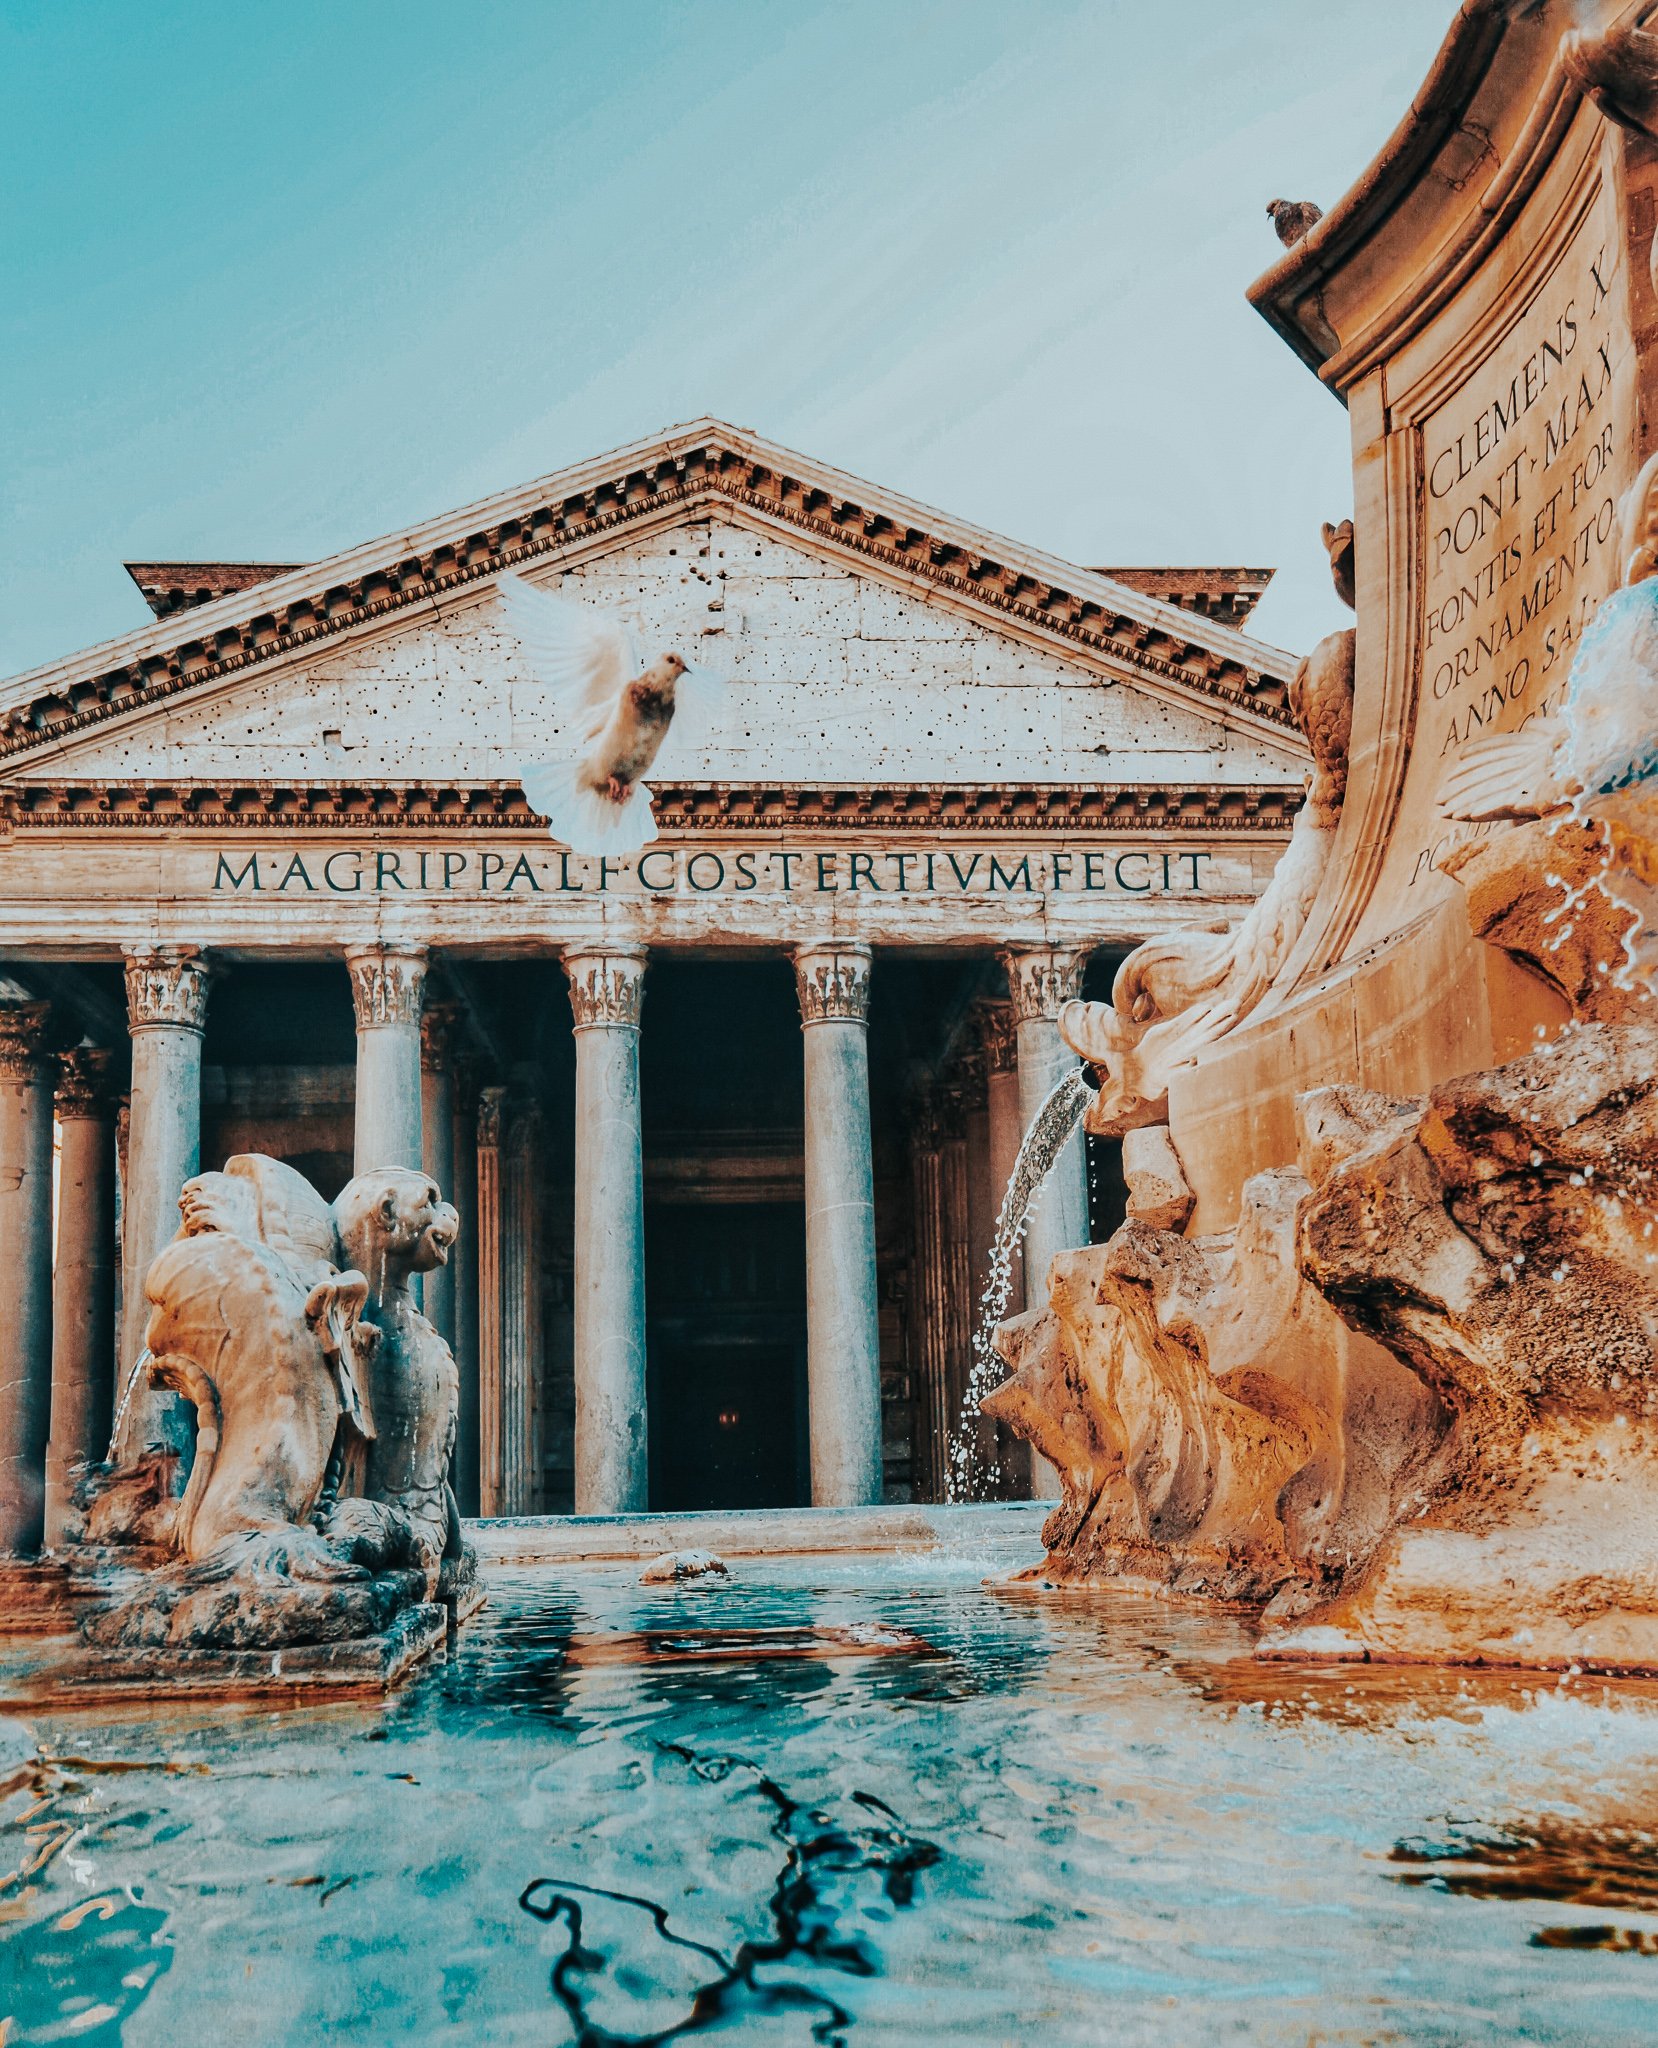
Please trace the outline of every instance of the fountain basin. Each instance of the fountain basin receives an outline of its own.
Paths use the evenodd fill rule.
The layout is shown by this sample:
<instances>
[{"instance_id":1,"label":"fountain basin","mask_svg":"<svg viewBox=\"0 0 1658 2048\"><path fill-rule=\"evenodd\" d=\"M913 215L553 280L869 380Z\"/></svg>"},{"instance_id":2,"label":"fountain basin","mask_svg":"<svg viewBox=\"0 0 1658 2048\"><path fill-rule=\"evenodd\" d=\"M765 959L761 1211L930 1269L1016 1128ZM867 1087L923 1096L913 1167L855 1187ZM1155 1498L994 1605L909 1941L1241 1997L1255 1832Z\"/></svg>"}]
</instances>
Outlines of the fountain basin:
<instances>
[{"instance_id":1,"label":"fountain basin","mask_svg":"<svg viewBox=\"0 0 1658 2048\"><path fill-rule=\"evenodd\" d=\"M1528 2041L1630 2045L1649 2038L1658 1934L1658 1686L1557 1677L1254 1663L1249 1622L1106 1588L1008 1587L1040 1553L1025 1517L928 1512L929 1547L733 1556L731 1580L641 1586L640 1557L664 1546L660 1517L613 1539L633 1552L604 1562L486 1566L487 1607L385 1703L228 1711L165 1705L100 1719L39 1713L3 1729L8 1906L0 1987L16 2040L314 2042L348 2040L646 2043L678 2026L760 2042L1185 2042L1407 2039L1414 2043L1509 2043L1521 1998ZM856 1630L925 1647L844 1657L571 1657L572 1645Z\"/></svg>"}]
</instances>

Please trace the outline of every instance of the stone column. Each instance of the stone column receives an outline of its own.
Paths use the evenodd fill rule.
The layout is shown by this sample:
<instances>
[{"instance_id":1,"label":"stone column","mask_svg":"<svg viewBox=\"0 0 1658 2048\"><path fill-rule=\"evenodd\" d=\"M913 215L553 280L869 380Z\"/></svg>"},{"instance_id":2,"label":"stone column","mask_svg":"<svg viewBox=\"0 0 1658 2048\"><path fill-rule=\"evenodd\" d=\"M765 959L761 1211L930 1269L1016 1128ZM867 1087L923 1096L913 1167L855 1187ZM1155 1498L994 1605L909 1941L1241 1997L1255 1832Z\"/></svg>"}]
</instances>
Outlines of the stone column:
<instances>
[{"instance_id":1,"label":"stone column","mask_svg":"<svg viewBox=\"0 0 1658 2048\"><path fill-rule=\"evenodd\" d=\"M489 1086L481 1091L476 1122L477 1183L476 1188L478 1304L479 1514L488 1517L502 1513L502 1330L501 1149L505 1088Z\"/></svg>"},{"instance_id":2,"label":"stone column","mask_svg":"<svg viewBox=\"0 0 1658 2048\"><path fill-rule=\"evenodd\" d=\"M178 1232L178 1198L184 1182L200 1172L202 1044L210 976L206 963L196 949L171 947L135 951L126 962L126 989L131 1047L131 1093L122 1225L122 1312L116 1399L143 1350L149 1308L143 1285L151 1262ZM154 1442L185 1450L191 1439L191 1420L177 1394L135 1383L116 1449L123 1464Z\"/></svg>"},{"instance_id":3,"label":"stone column","mask_svg":"<svg viewBox=\"0 0 1658 2048\"><path fill-rule=\"evenodd\" d=\"M804 1037L808 1348L812 1498L815 1506L879 1504L882 1496L882 1432L878 1300L873 1207L873 1173L867 1040L871 952L863 942L826 940L800 945L794 955Z\"/></svg>"},{"instance_id":4,"label":"stone column","mask_svg":"<svg viewBox=\"0 0 1658 2048\"><path fill-rule=\"evenodd\" d=\"M1009 1003L987 1003L981 1013L981 1032L986 1064L987 1147L989 1180L989 1203L992 1233L1016 1162L1024 1127L1021 1117L1015 1019ZM1024 1305L1024 1261L1022 1248L1014 1253L1011 1263L1011 1285L1005 1314L1010 1318L1022 1312Z\"/></svg>"},{"instance_id":5,"label":"stone column","mask_svg":"<svg viewBox=\"0 0 1658 2048\"><path fill-rule=\"evenodd\" d=\"M648 1496L643 1198L638 1049L646 957L643 948L597 943L565 948L576 1043L574 1242L575 1509L578 1514L642 1512Z\"/></svg>"},{"instance_id":6,"label":"stone column","mask_svg":"<svg viewBox=\"0 0 1658 2048\"><path fill-rule=\"evenodd\" d=\"M947 1337L943 1287L945 1210L941 1120L935 1094L929 1090L918 1098L911 1124L911 1167L913 1202L912 1259L909 1294L912 1306L911 1363L915 1381L914 1424L917 1438L912 1446L919 1497L933 1502L945 1499L947 1467L945 1454L946 1418Z\"/></svg>"},{"instance_id":7,"label":"stone column","mask_svg":"<svg viewBox=\"0 0 1658 2048\"><path fill-rule=\"evenodd\" d=\"M462 1515L480 1513L479 1351L478 1337L480 1254L478 1219L478 1111L474 1076L463 1067L454 1074L452 1140L453 1201L459 1215L459 1232L452 1262L453 1348L459 1380L459 1416L452 1482Z\"/></svg>"},{"instance_id":8,"label":"stone column","mask_svg":"<svg viewBox=\"0 0 1658 2048\"><path fill-rule=\"evenodd\" d=\"M452 1060L457 1012L448 1005L437 1004L424 1008L420 1017L422 1165L445 1199L459 1206L454 1147L454 1077ZM424 1314L454 1352L456 1343L454 1303L461 1259L470 1255L470 1241L457 1240L449 1264L421 1277L421 1302Z\"/></svg>"},{"instance_id":9,"label":"stone column","mask_svg":"<svg viewBox=\"0 0 1658 2048\"><path fill-rule=\"evenodd\" d=\"M49 1424L52 1353L52 1093L43 1055L51 1014L45 1002L0 1003L0 1256L4 1272L4 1292L0 1302L0 1553L26 1554L38 1549L43 1529L45 1459Z\"/></svg>"},{"instance_id":10,"label":"stone column","mask_svg":"<svg viewBox=\"0 0 1658 2048\"><path fill-rule=\"evenodd\" d=\"M354 1172L360 1174L383 1166L423 1169L420 1020L427 959L425 947L375 942L348 948L345 956L351 980L357 1037Z\"/></svg>"},{"instance_id":11,"label":"stone column","mask_svg":"<svg viewBox=\"0 0 1658 2048\"><path fill-rule=\"evenodd\" d=\"M1059 1036L1056 1019L1061 1004L1079 992L1085 956L1075 951L1050 948L1020 948L1004 953L1015 1019L1021 1132L1027 1130L1054 1084L1080 1062ZM1025 1297L1027 1310L1047 1305L1047 1272L1055 1254L1089 1243L1086 1155L1080 1132L1069 1141L1036 1205L1025 1241ZM1061 1491L1057 1474L1046 1461L1033 1455L1033 1489L1038 1497L1055 1497Z\"/></svg>"},{"instance_id":12,"label":"stone column","mask_svg":"<svg viewBox=\"0 0 1658 2048\"><path fill-rule=\"evenodd\" d=\"M500 1514L527 1515L537 1511L540 1497L540 1439L537 1424L541 1345L540 1237L538 1200L540 1111L533 1103L516 1106L509 1120L502 1152L501 1191L501 1245Z\"/></svg>"},{"instance_id":13,"label":"stone column","mask_svg":"<svg viewBox=\"0 0 1658 2048\"><path fill-rule=\"evenodd\" d=\"M55 1106L59 1135L57 1250L53 1283L50 1433L46 1456L45 1541L50 1548L62 1543L78 1469L105 1456L110 1431L115 1373L115 1103L108 1079L114 1055L106 1049L83 1045L60 1056Z\"/></svg>"}]
</instances>

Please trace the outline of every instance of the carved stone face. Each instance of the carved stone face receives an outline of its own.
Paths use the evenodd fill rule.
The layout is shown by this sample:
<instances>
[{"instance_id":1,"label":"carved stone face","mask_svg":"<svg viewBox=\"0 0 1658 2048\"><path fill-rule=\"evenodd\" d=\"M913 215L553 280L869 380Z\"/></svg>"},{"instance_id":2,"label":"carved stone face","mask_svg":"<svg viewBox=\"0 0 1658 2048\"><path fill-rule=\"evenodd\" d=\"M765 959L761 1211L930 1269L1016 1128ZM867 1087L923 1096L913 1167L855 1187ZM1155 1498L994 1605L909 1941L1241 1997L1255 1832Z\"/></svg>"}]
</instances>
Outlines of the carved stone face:
<instances>
[{"instance_id":1,"label":"carved stone face","mask_svg":"<svg viewBox=\"0 0 1658 2048\"><path fill-rule=\"evenodd\" d=\"M437 1185L427 1174L405 1169L387 1168L360 1175L347 1185L333 1206L341 1240L350 1257L373 1277L371 1261L383 1261L413 1274L444 1266L458 1234L458 1211L443 1199Z\"/></svg>"}]
</instances>

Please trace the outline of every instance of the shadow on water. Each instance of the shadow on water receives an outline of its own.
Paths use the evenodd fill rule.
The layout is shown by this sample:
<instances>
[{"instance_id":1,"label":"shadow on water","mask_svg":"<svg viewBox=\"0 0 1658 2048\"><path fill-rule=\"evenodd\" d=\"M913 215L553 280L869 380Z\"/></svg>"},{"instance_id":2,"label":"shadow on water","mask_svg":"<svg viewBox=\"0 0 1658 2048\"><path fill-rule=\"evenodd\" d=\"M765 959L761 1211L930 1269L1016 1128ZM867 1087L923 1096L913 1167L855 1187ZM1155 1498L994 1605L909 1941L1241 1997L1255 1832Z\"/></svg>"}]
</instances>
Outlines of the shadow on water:
<instances>
[{"instance_id":1,"label":"shadow on water","mask_svg":"<svg viewBox=\"0 0 1658 2048\"><path fill-rule=\"evenodd\" d=\"M854 1790L850 1799L875 1819L868 1826L847 1826L795 1800L757 1766L737 1756L698 1753L683 1743L658 1744L661 1755L679 1760L702 1782L716 1785L743 1775L773 1812L769 1833L785 1852L767 1902L772 1938L742 1941L730 1955L672 1930L667 1909L651 1899L559 1878L537 1878L519 1896L522 1909L544 1923L562 1925L566 1942L550 1973L553 1994L575 2027L576 2048L649 2048L729 2024L792 2011L815 2014L810 2033L825 2048L843 2044L854 2017L831 1996L795 1979L761 1980L758 1971L796 1961L863 1979L879 1974L880 1956L865 1936L843 1934L836 1891L875 1875L886 1900L897 1909L915 1904L917 1875L940 1860L938 1845L906 1832L893 1810L873 1794ZM594 2018L591 2007L614 1951L590 1945L586 1937L595 1907L603 1905L642 1915L661 1944L713 1970L686 1986L684 2012L664 2026L641 2032L616 2032ZM632 1963L638 1944L626 1922L614 1946Z\"/></svg>"}]
</instances>

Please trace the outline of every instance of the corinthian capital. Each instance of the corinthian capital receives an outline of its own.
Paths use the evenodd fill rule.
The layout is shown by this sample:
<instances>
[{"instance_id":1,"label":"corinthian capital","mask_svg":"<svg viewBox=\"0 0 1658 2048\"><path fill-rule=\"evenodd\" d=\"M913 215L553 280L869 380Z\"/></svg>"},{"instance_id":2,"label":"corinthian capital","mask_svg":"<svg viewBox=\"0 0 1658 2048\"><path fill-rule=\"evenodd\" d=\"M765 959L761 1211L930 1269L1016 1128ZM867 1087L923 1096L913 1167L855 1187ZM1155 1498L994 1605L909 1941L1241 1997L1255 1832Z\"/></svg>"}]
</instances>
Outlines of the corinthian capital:
<instances>
[{"instance_id":1,"label":"corinthian capital","mask_svg":"<svg viewBox=\"0 0 1658 2048\"><path fill-rule=\"evenodd\" d=\"M113 1054L110 1049L81 1044L59 1055L55 1104L58 1121L114 1117L115 1104L111 1081Z\"/></svg>"},{"instance_id":2,"label":"corinthian capital","mask_svg":"<svg viewBox=\"0 0 1658 2048\"><path fill-rule=\"evenodd\" d=\"M575 1029L602 1027L639 1028L647 954L641 946L595 943L565 947L562 957L567 974Z\"/></svg>"},{"instance_id":3,"label":"corinthian capital","mask_svg":"<svg viewBox=\"0 0 1658 2048\"><path fill-rule=\"evenodd\" d=\"M1061 1005L1079 994L1086 954L1073 949L1043 948L1009 948L1000 955L1007 973L1014 1017L1019 1022L1035 1019L1056 1021Z\"/></svg>"},{"instance_id":4,"label":"corinthian capital","mask_svg":"<svg viewBox=\"0 0 1658 2048\"><path fill-rule=\"evenodd\" d=\"M155 947L136 951L126 956L125 975L129 1030L166 1027L201 1032L204 1028L211 971L198 950L192 947Z\"/></svg>"},{"instance_id":5,"label":"corinthian capital","mask_svg":"<svg viewBox=\"0 0 1658 2048\"><path fill-rule=\"evenodd\" d=\"M8 1002L0 1003L0 1079L28 1082L37 1078L50 1020L50 1005L45 1002Z\"/></svg>"},{"instance_id":6,"label":"corinthian capital","mask_svg":"<svg viewBox=\"0 0 1658 2048\"><path fill-rule=\"evenodd\" d=\"M346 959L351 981L356 1027L358 1031L389 1025L419 1025L427 966L426 948L415 945L371 943L347 948Z\"/></svg>"},{"instance_id":7,"label":"corinthian capital","mask_svg":"<svg viewBox=\"0 0 1658 2048\"><path fill-rule=\"evenodd\" d=\"M871 973L871 947L860 940L825 940L805 943L795 948L794 961L802 1023L806 1026L827 1021L868 1022Z\"/></svg>"},{"instance_id":8,"label":"corinthian capital","mask_svg":"<svg viewBox=\"0 0 1658 2048\"><path fill-rule=\"evenodd\" d=\"M435 1003L423 1008L420 1015L421 1059L423 1071L438 1073L452 1070L455 1063L454 1054L459 1032L460 1012L453 1004Z\"/></svg>"},{"instance_id":9,"label":"corinthian capital","mask_svg":"<svg viewBox=\"0 0 1658 2048\"><path fill-rule=\"evenodd\" d=\"M991 1074L1013 1072L1017 1065L1017 1045L1014 1013L1010 1004L999 1001L987 1001L978 1009L981 1041L987 1072Z\"/></svg>"}]
</instances>

